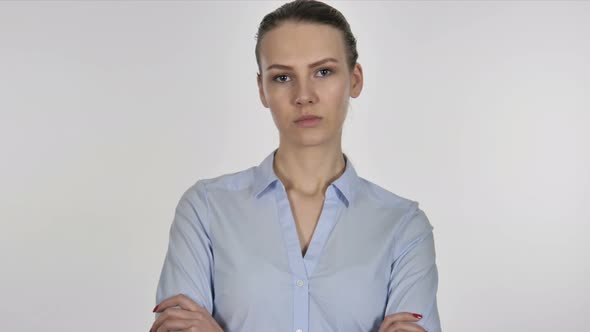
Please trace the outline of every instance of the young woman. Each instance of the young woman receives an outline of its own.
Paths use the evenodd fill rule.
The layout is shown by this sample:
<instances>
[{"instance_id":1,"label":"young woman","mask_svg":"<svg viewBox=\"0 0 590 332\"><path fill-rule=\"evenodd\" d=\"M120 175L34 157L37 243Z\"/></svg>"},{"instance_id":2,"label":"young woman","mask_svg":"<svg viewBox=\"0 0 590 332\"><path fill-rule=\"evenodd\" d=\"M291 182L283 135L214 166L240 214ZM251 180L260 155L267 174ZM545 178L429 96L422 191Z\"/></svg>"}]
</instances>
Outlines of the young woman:
<instances>
[{"instance_id":1,"label":"young woman","mask_svg":"<svg viewBox=\"0 0 590 332\"><path fill-rule=\"evenodd\" d=\"M280 145L257 166L235 173L199 180L185 192L179 201L170 231L169 245L158 285L154 312L158 314L151 331L246 332L262 331L319 332L406 332L441 331L436 298L438 280L432 226L416 202L398 196L357 175L352 163L341 147L342 132L350 97L359 97L363 86L363 70L357 60L356 41L345 18L335 9L318 1L296 1L286 4L264 17L259 27L255 52L258 65L257 83L262 104L269 109L280 136Z\"/></svg>"}]
</instances>

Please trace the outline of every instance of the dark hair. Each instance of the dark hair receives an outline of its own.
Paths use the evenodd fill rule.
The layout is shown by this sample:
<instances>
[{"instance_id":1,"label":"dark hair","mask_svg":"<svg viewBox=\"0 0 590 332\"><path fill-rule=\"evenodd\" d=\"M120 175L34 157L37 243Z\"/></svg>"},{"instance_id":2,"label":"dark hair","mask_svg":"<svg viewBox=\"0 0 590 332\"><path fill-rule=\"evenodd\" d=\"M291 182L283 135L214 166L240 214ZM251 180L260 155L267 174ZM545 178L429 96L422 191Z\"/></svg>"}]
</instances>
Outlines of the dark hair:
<instances>
[{"instance_id":1,"label":"dark hair","mask_svg":"<svg viewBox=\"0 0 590 332\"><path fill-rule=\"evenodd\" d=\"M343 34L343 39L345 44L347 59L349 70L352 70L357 61L358 55L356 47L356 40L345 17L336 9L322 2L313 0L296 0L285 4L265 16L259 26L256 36L257 40L255 50L256 60L260 72L260 42L265 34L282 23L288 21L313 23L330 25L340 30Z\"/></svg>"}]
</instances>

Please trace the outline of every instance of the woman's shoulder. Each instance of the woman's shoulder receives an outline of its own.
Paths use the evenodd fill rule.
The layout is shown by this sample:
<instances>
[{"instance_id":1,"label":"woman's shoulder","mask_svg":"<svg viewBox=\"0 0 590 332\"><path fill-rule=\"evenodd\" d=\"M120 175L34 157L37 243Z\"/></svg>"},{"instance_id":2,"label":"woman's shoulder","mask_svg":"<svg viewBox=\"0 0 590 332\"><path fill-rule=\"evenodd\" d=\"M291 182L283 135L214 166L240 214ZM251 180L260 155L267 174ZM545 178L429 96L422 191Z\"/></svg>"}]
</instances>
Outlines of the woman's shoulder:
<instances>
[{"instance_id":1,"label":"woman's shoulder","mask_svg":"<svg viewBox=\"0 0 590 332\"><path fill-rule=\"evenodd\" d=\"M217 190L226 190L233 191L240 190L247 187L252 183L253 175L255 167L254 166L239 171L223 173L212 177L203 177L196 180L186 191L194 191Z\"/></svg>"},{"instance_id":2,"label":"woman's shoulder","mask_svg":"<svg viewBox=\"0 0 590 332\"><path fill-rule=\"evenodd\" d=\"M421 232L430 230L433 228L428 218L425 213L421 208L418 201L402 196L382 186L363 178L359 178L365 194L365 198L372 210L383 209L383 215L388 216L388 219L392 221L394 225L404 225Z\"/></svg>"},{"instance_id":3,"label":"woman's shoulder","mask_svg":"<svg viewBox=\"0 0 590 332\"><path fill-rule=\"evenodd\" d=\"M363 195L366 199L379 207L386 208L390 208L398 210L412 210L418 208L418 201L412 199L401 195L394 191L367 179L359 176L359 188L363 193Z\"/></svg>"}]
</instances>

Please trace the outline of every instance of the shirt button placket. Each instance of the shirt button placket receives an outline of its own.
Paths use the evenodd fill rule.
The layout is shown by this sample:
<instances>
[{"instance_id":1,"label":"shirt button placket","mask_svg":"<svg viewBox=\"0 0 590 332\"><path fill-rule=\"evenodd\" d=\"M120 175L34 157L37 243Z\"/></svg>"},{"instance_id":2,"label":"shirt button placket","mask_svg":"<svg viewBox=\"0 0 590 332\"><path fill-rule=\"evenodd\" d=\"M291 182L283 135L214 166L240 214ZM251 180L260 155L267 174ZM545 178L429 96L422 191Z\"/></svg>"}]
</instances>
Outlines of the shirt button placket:
<instances>
[{"instance_id":1,"label":"shirt button placket","mask_svg":"<svg viewBox=\"0 0 590 332\"><path fill-rule=\"evenodd\" d=\"M306 332L309 324L309 319L308 315L309 309L309 299L308 284L307 280L297 279L295 282L295 318L296 316L295 324L296 332Z\"/></svg>"}]
</instances>

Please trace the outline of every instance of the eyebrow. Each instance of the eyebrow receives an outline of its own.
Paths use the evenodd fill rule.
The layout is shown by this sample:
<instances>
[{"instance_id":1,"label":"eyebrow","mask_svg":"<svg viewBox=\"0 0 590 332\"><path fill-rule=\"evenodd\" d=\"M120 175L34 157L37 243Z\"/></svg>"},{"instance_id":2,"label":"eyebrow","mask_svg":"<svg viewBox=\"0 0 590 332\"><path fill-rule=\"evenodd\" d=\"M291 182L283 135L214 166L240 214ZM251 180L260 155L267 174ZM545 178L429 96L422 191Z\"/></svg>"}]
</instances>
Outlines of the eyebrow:
<instances>
[{"instance_id":1,"label":"eyebrow","mask_svg":"<svg viewBox=\"0 0 590 332\"><path fill-rule=\"evenodd\" d=\"M309 69L319 65L329 62L338 62L338 60L330 57L331 58L326 58L313 63L308 65ZM273 64L269 66L268 65L267 70L269 70L274 68L277 69L282 69L289 70L293 68L291 67L286 65L278 64Z\"/></svg>"}]
</instances>

